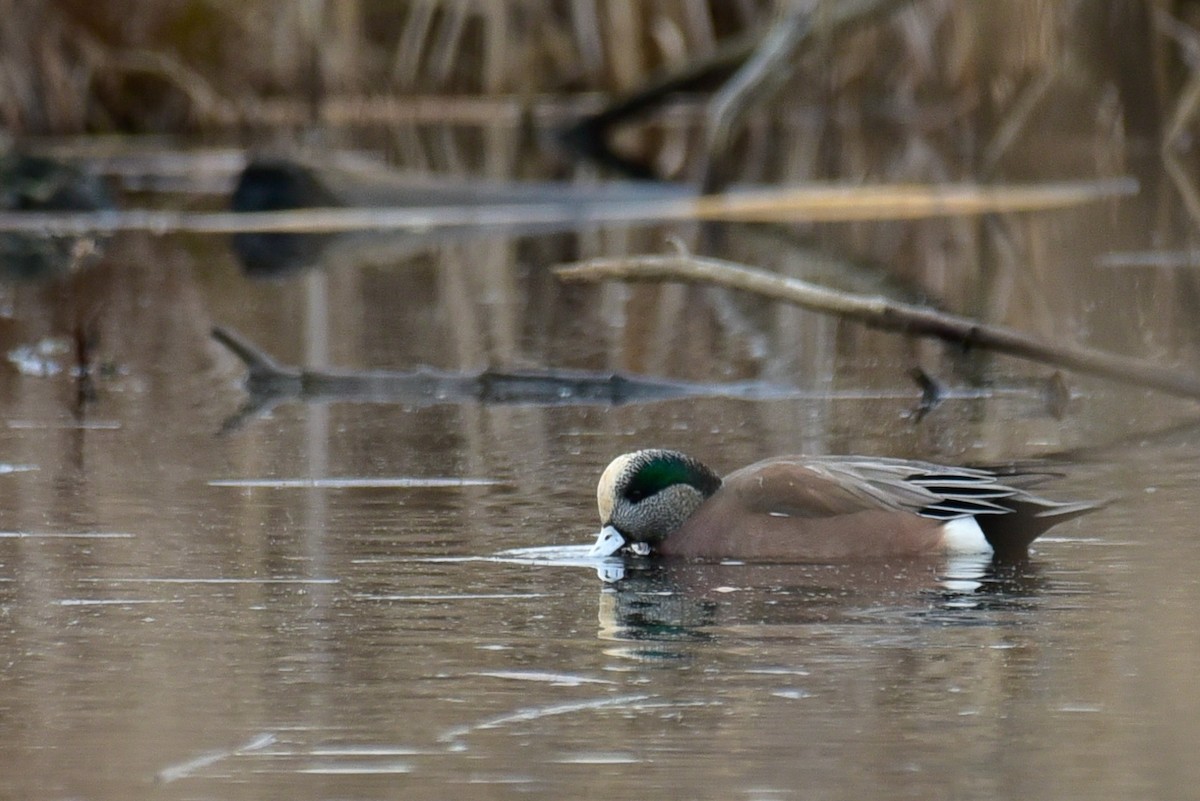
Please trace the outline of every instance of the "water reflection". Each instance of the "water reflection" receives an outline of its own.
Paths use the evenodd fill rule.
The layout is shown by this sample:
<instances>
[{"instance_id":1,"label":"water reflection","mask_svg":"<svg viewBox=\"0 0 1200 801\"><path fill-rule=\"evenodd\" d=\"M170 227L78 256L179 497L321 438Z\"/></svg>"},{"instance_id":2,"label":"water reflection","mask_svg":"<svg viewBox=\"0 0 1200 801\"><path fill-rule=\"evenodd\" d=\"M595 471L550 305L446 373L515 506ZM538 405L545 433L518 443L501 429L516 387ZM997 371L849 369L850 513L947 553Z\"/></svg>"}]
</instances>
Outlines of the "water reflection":
<instances>
[{"instance_id":1,"label":"water reflection","mask_svg":"<svg viewBox=\"0 0 1200 801\"><path fill-rule=\"evenodd\" d=\"M629 560L621 580L604 586L599 597L599 638L620 642L659 644L655 649L631 648L616 652L639 659L668 656L661 643L710 639L730 630L778 626L785 627L856 623L881 623L911 620L944 625L994 625L1010 623L1012 619L995 614L1031 608L1042 580L1037 566L1029 561L996 561L989 557L961 557L953 559L823 565L790 565L706 564L653 560Z\"/></svg>"},{"instance_id":2,"label":"water reflection","mask_svg":"<svg viewBox=\"0 0 1200 801\"><path fill-rule=\"evenodd\" d=\"M13 150L4 152L4 143L0 143L0 211L94 211L115 209L115 200L100 177L74 165ZM50 281L97 262L103 251L105 238L89 234L82 235L6 232L0 235L0 281Z\"/></svg>"},{"instance_id":3,"label":"water reflection","mask_svg":"<svg viewBox=\"0 0 1200 801\"><path fill-rule=\"evenodd\" d=\"M441 241L335 238L316 251L266 243L267 268L314 262L322 268L268 282L246 280L248 260L217 236L114 235L93 267L52 283L0 285L0 351L22 357L1 373L0 496L0 793L20 797L140 798L157 777L163 797L724 797L1184 798L1197 783L1197 493L1200 438L1193 407L1066 377L1068 393L1044 391L1040 368L864 330L850 323L692 287L562 287L545 270L555 262L660 250L667 235L715 243L712 255L938 304L1055 338L1083 341L1194 370L1197 351L1194 172L1163 171L1151 146L1139 195L1057 212L899 223L729 225L707 240L689 223ZM862 453L990 464L1072 449L1064 496L1121 499L1080 526L1040 540L1034 560L1016 564L704 565L580 559L592 534L594 477L615 453L652 445L682 448L730 468L777 452ZM969 154L997 132L971 118L971 104L1001 105L1027 84L1020 74L983 89L964 82L944 120L930 119L924 89L872 56L861 73L888 72L887 96L907 108L885 122L853 101L817 113L789 100L748 135L747 178L935 181L977 174ZM788 397L685 396L657 403L504 405L468 398L355 400L345 394L275 407L228 437L212 435L243 398L244 366L210 340L213 322L232 325L289 364L367 372L428 365L456 376L544 367L632 373L703 384L756 381L796 388ZM993 169L1038 180L1124 172L1130 147L1095 117L1119 111L1067 59L1082 139L1035 112ZM513 129L484 125L460 138L440 130L388 132L444 172L593 177L531 153ZM956 389L921 418L907 371L918 365ZM37 354L38 343L74 343L92 327L99 336L90 358ZM81 361L115 368L95 371L97 396L80 405L70 370ZM935 14L1021 14L1001 4L941 6Z\"/></svg>"},{"instance_id":4,"label":"water reflection","mask_svg":"<svg viewBox=\"0 0 1200 801\"><path fill-rule=\"evenodd\" d=\"M1187 574L1196 438L1185 429L1143 450L1135 440L1105 458L1117 467L1073 466L1066 496L1103 497L1152 484L1161 490L1089 520L1090 545L1066 531L1031 565L966 574L939 562L886 566L618 565L628 576L607 588L592 562L569 566L534 550L556 541L584 551L594 531L594 476L614 453L656 443L702 453L726 467L794 449L961 458L1022 457L1171 416L1150 402L1130 403L1092 388L1073 397L1062 422L1050 418L1037 391L950 399L918 422L904 367L918 358L957 380L965 373L955 357L788 312L727 311L712 294L630 288L597 299L513 267L508 290L474 294L441 283L463 254L448 256L433 269L333 272L312 277L338 302L321 333L334 363L354 366L436 364L455 370L525 361L724 380L767 375L813 390L801 399L692 398L623 406L499 406L475 402L283 405L230 437L211 436L239 398L243 367L209 341L210 315L235 324L293 363L321 366L320 350L288 310L306 307L306 285L246 285L228 255L188 257L173 240L120 239L94 300L108 310L102 340L124 369L105 380L87 419L72 421L67 376L0 376L10 398L6 463L39 468L1 474L6 538L0 538L0 599L11 623L0 636L15 663L2 677L13 728L38 734L8 740L0 759L27 796L49 780L61 796L125 797L165 771L168 792L184 795L275 794L387 794L492 796L514 781L518 792L563 797L584 788L595 798L746 793L749 787L844 787L844 758L871 769L857 786L865 797L900 776L908 794L967 785L959 750L993 789L1020 782L1030 761L1043 777L1060 775L1043 742L1080 761L1102 751L1136 774L1157 758L1131 743L1146 695L1160 708L1190 697L1192 650L1177 650L1196 608ZM1143 647L1174 665L1140 679ZM1146 613L1169 606L1163 628L1143 631ZM1158 533L1140 550L1120 545L1150 527ZM1195 730L1184 720L1158 746ZM1092 787L1096 777L1082 771L1070 786ZM148 286L160 303L141 304Z\"/></svg>"},{"instance_id":5,"label":"water reflection","mask_svg":"<svg viewBox=\"0 0 1200 801\"><path fill-rule=\"evenodd\" d=\"M367 215L372 207L409 208L431 214L440 209L461 216L474 208L488 207L493 213L510 205L518 210L504 220L431 225L398 232L359 231L351 233L243 232L232 236L232 246L248 276L280 278L302 270L348 264L365 265L395 263L448 244L479 238L511 237L581 230L593 211L646 200L680 198L694 193L686 187L667 184L606 182L592 186L563 182L484 181L426 174L393 172L383 163L364 163L352 168L327 161L321 164L278 157L252 160L239 175L231 200L232 211L245 213L313 208L362 208ZM551 222L521 220L531 212L548 212L558 220Z\"/></svg>"}]
</instances>

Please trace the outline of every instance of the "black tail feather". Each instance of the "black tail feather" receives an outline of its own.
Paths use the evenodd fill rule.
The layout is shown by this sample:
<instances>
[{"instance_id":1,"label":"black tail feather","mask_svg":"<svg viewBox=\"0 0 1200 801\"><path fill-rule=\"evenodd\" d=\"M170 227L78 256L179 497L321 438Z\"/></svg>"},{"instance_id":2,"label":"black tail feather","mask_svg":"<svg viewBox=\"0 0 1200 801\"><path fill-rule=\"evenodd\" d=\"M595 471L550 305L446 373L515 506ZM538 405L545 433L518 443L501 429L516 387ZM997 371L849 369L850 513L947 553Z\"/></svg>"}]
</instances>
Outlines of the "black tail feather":
<instances>
[{"instance_id":1,"label":"black tail feather","mask_svg":"<svg viewBox=\"0 0 1200 801\"><path fill-rule=\"evenodd\" d=\"M1106 504L1092 502L1058 503L1023 492L1001 502L1012 510L1011 514L977 516L976 520L996 555L1008 557L1024 554L1031 543L1047 529L1100 508Z\"/></svg>"}]
</instances>

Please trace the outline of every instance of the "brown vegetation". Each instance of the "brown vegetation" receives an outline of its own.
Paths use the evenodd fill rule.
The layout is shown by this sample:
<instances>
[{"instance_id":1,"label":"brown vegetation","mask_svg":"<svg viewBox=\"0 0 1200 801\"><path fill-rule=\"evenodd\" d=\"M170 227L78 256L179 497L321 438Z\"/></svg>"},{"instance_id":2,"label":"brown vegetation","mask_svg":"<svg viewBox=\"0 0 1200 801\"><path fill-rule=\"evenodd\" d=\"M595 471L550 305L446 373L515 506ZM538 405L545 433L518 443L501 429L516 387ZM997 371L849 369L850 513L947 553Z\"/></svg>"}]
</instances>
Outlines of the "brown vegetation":
<instances>
[{"instance_id":1,"label":"brown vegetation","mask_svg":"<svg viewBox=\"0 0 1200 801\"><path fill-rule=\"evenodd\" d=\"M489 110L463 100L502 97L524 104L536 96L630 90L650 74L703 56L731 37L768 28L779 11L767 0L681 0L651 4L617 0L484 2L477 0L339 0L332 2L201 0L126 0L120 2L0 0L0 123L14 135L109 131L175 132L283 124L385 122L430 112L431 96L443 117L488 115ZM802 60L788 96L828 103L835 94L853 101L832 107L835 114L903 119L920 103L928 115L932 100L942 105L942 124L953 125L967 117L1010 116L982 154L994 164L1020 132L1020 116L1053 111L1038 106L1051 84L1075 85L1093 103L1095 85L1110 82L1117 88L1127 129L1152 124L1162 92L1164 54L1176 47L1151 14L1169 4L1129 0L1100 4L1039 0L983 5L927 0L912 4L832 51L810 52Z\"/></svg>"},{"instance_id":2,"label":"brown vegetation","mask_svg":"<svg viewBox=\"0 0 1200 801\"><path fill-rule=\"evenodd\" d=\"M1 120L11 131L24 134L114 130L162 131L306 121L330 113L344 122L356 112L399 113L385 99L417 95L482 95L542 93L585 88L620 88L640 81L646 71L713 46L717 37L765 20L767 3L673 3L654 6L621 2L549 3L524 0L502 3L414 0L405 3L353 0L312 4L277 0L249 3L226 0L131 0L115 3L61 0L37 4L7 0L0 1Z\"/></svg>"}]
</instances>

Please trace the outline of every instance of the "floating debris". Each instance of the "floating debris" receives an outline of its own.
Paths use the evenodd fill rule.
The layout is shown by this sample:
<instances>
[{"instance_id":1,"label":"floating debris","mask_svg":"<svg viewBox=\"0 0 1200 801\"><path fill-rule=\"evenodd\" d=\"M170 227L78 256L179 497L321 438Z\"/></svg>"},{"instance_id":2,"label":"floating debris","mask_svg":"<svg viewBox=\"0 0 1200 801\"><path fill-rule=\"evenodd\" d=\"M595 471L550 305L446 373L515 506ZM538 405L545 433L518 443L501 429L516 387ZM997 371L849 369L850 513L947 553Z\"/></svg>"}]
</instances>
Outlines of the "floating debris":
<instances>
[{"instance_id":1,"label":"floating debris","mask_svg":"<svg viewBox=\"0 0 1200 801\"><path fill-rule=\"evenodd\" d=\"M66 339L58 338L45 338L36 343L18 346L8 352L7 358L20 374L36 377L51 377L62 373L65 369L60 359L70 353L70 346Z\"/></svg>"}]
</instances>

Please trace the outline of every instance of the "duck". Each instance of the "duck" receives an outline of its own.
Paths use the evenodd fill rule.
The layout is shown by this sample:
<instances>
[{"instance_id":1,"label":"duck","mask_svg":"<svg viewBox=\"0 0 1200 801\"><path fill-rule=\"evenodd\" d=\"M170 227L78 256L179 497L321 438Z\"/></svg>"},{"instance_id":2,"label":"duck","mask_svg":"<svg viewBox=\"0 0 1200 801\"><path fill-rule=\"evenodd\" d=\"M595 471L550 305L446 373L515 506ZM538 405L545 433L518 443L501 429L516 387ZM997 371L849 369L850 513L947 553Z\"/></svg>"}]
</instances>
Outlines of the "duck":
<instances>
[{"instance_id":1,"label":"duck","mask_svg":"<svg viewBox=\"0 0 1200 801\"><path fill-rule=\"evenodd\" d=\"M857 456L777 456L746 466L722 478L703 462L675 450L652 448L616 456L602 473L597 486L597 502L602 528L588 554L593 557L631 555L711 560L820 563L947 554L992 554L998 557L1022 557L1035 539L1051 527L1099 508L1092 502L1059 503L1039 496L1028 490L1051 476L1044 472L957 467L907 459Z\"/></svg>"}]
</instances>

